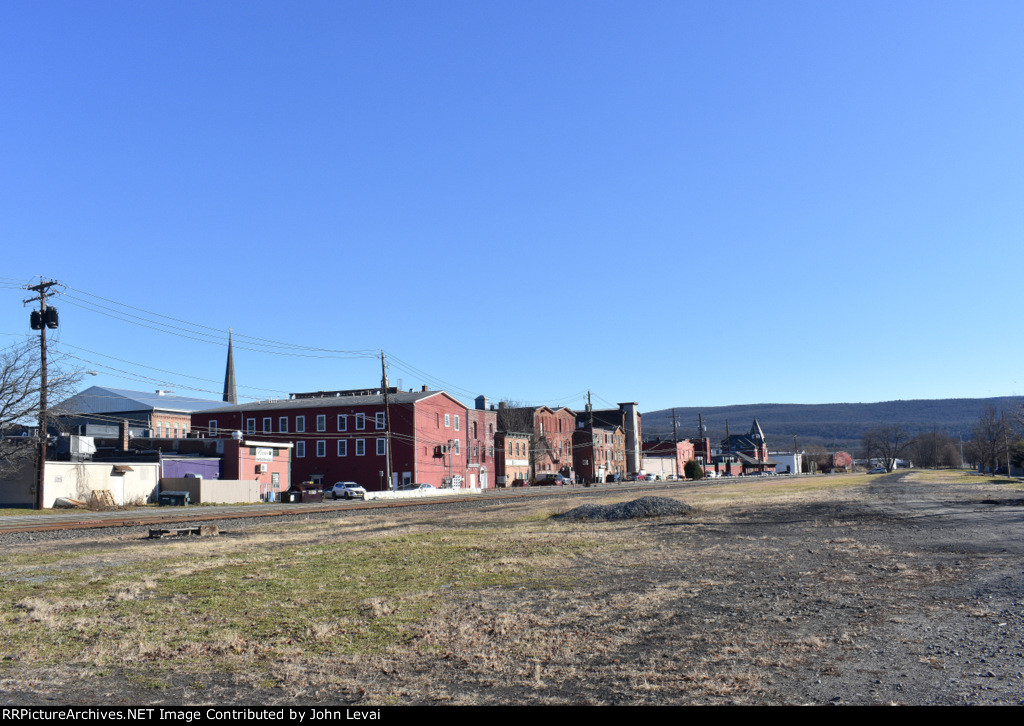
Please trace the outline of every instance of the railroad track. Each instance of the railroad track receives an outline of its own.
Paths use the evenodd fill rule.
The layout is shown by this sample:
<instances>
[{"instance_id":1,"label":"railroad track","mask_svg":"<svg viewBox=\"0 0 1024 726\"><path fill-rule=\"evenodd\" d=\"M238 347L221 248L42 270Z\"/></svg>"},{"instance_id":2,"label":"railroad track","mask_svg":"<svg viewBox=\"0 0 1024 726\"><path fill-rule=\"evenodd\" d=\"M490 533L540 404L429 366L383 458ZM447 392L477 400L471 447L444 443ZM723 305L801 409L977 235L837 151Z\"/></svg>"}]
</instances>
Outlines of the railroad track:
<instances>
[{"instance_id":1,"label":"railroad track","mask_svg":"<svg viewBox=\"0 0 1024 726\"><path fill-rule=\"evenodd\" d=\"M595 487L541 488L514 491L490 490L486 493L438 497L421 497L405 500L369 500L360 502L284 503L226 506L167 507L155 510L144 510L89 512L77 510L61 513L14 515L0 517L0 533L25 533L83 529L93 529L176 524L270 517L291 517L364 510L463 503L511 501L525 497L591 495L645 491L695 485L681 482L657 482L648 484L604 485Z\"/></svg>"}]
</instances>

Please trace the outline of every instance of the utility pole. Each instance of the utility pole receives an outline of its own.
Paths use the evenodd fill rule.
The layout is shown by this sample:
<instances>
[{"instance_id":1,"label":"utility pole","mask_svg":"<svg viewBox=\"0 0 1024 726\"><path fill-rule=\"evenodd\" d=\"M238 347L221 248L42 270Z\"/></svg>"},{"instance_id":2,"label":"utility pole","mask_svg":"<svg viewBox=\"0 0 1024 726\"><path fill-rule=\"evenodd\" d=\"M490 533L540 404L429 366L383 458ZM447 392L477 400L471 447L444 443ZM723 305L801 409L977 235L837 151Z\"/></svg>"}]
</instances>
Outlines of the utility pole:
<instances>
[{"instance_id":1,"label":"utility pole","mask_svg":"<svg viewBox=\"0 0 1024 726\"><path fill-rule=\"evenodd\" d=\"M674 407L672 410L673 434L673 443L678 443L677 419L676 418L676 410Z\"/></svg>"},{"instance_id":2,"label":"utility pole","mask_svg":"<svg viewBox=\"0 0 1024 726\"><path fill-rule=\"evenodd\" d=\"M382 376L382 384L385 414L385 441L386 463L386 472L389 489L396 489L393 482L392 465L391 436L388 382L386 370L384 351L382 349L381 354Z\"/></svg>"},{"instance_id":3,"label":"utility pole","mask_svg":"<svg viewBox=\"0 0 1024 726\"><path fill-rule=\"evenodd\" d=\"M1005 411L1002 412L1002 426L1004 438L1004 447L1006 452L1007 470L1007 477L1008 479L1012 478L1010 470L1010 451L1008 443L1007 429L1006 422Z\"/></svg>"},{"instance_id":4,"label":"utility pole","mask_svg":"<svg viewBox=\"0 0 1024 726\"><path fill-rule=\"evenodd\" d=\"M50 294L49 289L58 283L54 281L45 282L40 278L40 284L24 288L30 291L38 293L38 297L22 301L26 304L38 301L40 306L38 313L33 312L31 319L31 328L40 330L40 353L41 357L40 378L40 399L38 423L39 427L39 446L35 504L36 509L43 509L43 491L45 479L45 465L47 446L47 419L46 415L47 403L47 361L46 332L47 328L55 329L58 323L56 308L48 308L47 299Z\"/></svg>"}]
</instances>

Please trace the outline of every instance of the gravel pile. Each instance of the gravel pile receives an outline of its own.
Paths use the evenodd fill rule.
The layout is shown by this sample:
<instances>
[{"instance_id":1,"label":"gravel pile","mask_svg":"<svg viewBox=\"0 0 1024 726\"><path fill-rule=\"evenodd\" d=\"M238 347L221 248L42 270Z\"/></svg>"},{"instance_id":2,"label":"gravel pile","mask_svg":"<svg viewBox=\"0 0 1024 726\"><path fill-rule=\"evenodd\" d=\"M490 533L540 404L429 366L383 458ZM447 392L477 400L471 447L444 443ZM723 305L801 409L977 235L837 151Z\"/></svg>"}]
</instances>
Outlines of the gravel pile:
<instances>
[{"instance_id":1,"label":"gravel pile","mask_svg":"<svg viewBox=\"0 0 1024 726\"><path fill-rule=\"evenodd\" d=\"M650 517L688 515L694 512L693 507L673 499L664 497L646 496L632 501L610 505L584 505L554 516L557 519L582 520L620 520Z\"/></svg>"}]
</instances>

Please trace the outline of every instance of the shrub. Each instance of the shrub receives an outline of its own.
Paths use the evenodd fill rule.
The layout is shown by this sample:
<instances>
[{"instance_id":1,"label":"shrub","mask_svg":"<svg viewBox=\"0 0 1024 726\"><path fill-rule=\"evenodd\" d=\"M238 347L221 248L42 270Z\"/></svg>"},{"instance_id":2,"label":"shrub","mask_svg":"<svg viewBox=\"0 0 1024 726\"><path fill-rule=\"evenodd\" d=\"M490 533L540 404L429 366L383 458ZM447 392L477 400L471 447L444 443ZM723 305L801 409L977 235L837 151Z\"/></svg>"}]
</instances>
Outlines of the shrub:
<instances>
[{"instance_id":1,"label":"shrub","mask_svg":"<svg viewBox=\"0 0 1024 726\"><path fill-rule=\"evenodd\" d=\"M691 479L698 480L703 478L704 472L700 464L694 460L686 461L684 468L684 473L687 479Z\"/></svg>"}]
</instances>

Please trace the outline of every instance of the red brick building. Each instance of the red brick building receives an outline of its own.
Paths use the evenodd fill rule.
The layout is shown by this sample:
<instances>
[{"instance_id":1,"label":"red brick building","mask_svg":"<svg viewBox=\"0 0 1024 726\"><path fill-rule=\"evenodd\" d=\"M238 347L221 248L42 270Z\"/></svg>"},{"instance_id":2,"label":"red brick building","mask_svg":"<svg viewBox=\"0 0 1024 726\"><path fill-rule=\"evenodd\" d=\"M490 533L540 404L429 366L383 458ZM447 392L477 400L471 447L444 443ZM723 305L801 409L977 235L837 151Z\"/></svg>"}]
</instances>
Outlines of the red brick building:
<instances>
[{"instance_id":1,"label":"red brick building","mask_svg":"<svg viewBox=\"0 0 1024 726\"><path fill-rule=\"evenodd\" d=\"M508 487L527 484L530 478L530 454L529 447L531 435L527 433L498 431L495 437L495 452L496 484L500 487Z\"/></svg>"},{"instance_id":2,"label":"red brick building","mask_svg":"<svg viewBox=\"0 0 1024 726\"><path fill-rule=\"evenodd\" d=\"M466 485L472 488L477 487L483 489L496 487L496 447L495 440L497 421L497 411L489 407L487 397L480 396L475 399L475 408L467 408L467 424L465 432L466 438L465 446L467 471L466 476Z\"/></svg>"},{"instance_id":3,"label":"red brick building","mask_svg":"<svg viewBox=\"0 0 1024 726\"><path fill-rule=\"evenodd\" d=\"M337 481L355 481L369 490L389 489L404 483L428 483L438 487L467 485L467 407L444 391L430 391L425 388L417 392L402 392L389 388L389 407L385 410L383 390L377 389L291 394L290 398L222 407L193 414L192 423L195 434L213 437L230 437L233 431L242 431L247 438L258 436L262 440L292 443L292 482L316 481L328 487ZM389 432L393 478L390 484L385 481L386 461Z\"/></svg>"},{"instance_id":4,"label":"red brick building","mask_svg":"<svg viewBox=\"0 0 1024 726\"><path fill-rule=\"evenodd\" d=\"M658 473L670 473L680 478L685 477L685 466L687 462L696 459L696 449L694 443L689 440L674 442L667 440L662 441L644 442L642 446L642 454L645 472L651 473L655 467L648 464L648 460L657 459L670 459L671 461L659 467Z\"/></svg>"},{"instance_id":5,"label":"red brick building","mask_svg":"<svg viewBox=\"0 0 1024 726\"><path fill-rule=\"evenodd\" d=\"M606 428L592 426L585 428L577 428L573 435L574 449L573 453L575 464L576 474L586 482L599 483L607 481L610 475L618 475L622 480L627 475L626 458L625 435L622 427Z\"/></svg>"}]
</instances>

